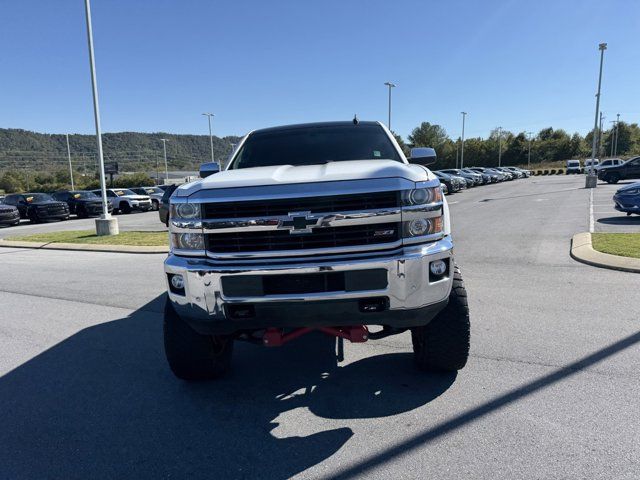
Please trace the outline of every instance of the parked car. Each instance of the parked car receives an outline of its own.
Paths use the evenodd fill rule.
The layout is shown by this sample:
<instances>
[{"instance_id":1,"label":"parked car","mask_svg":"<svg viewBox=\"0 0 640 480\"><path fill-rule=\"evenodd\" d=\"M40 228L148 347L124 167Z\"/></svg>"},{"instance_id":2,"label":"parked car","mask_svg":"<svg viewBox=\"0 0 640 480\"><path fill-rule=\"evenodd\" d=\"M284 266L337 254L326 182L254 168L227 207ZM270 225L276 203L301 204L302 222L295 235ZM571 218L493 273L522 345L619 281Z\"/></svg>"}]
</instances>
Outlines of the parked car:
<instances>
[{"instance_id":1,"label":"parked car","mask_svg":"<svg viewBox=\"0 0 640 480\"><path fill-rule=\"evenodd\" d=\"M594 158L593 163L591 159L587 159L584 163L583 173L588 174L591 168L592 162L593 164L594 173L597 170L599 164L599 160Z\"/></svg>"},{"instance_id":2,"label":"parked car","mask_svg":"<svg viewBox=\"0 0 640 480\"><path fill-rule=\"evenodd\" d=\"M593 168L597 171L601 169L606 167L622 165L624 162L624 160L615 158L617 159L609 159L603 160L600 164Z\"/></svg>"},{"instance_id":3,"label":"parked car","mask_svg":"<svg viewBox=\"0 0 640 480\"><path fill-rule=\"evenodd\" d=\"M98 216L102 214L102 202L100 197L91 191L77 190L72 191L59 191L52 194L53 198L59 201L66 202L69 207L70 213L76 215L80 218L86 218L92 216ZM109 202L108 207L109 214L113 211L113 206Z\"/></svg>"},{"instance_id":4,"label":"parked car","mask_svg":"<svg viewBox=\"0 0 640 480\"><path fill-rule=\"evenodd\" d=\"M517 167L507 166L502 168L515 174L517 178L524 178L527 176L525 172Z\"/></svg>"},{"instance_id":5,"label":"parked car","mask_svg":"<svg viewBox=\"0 0 640 480\"><path fill-rule=\"evenodd\" d=\"M496 170L502 173L506 176L505 180L514 180L518 177L515 173L510 171L503 167L493 167L495 171Z\"/></svg>"},{"instance_id":6,"label":"parked car","mask_svg":"<svg viewBox=\"0 0 640 480\"><path fill-rule=\"evenodd\" d=\"M480 173L487 176L489 179L491 184L492 183L496 183L502 180L501 179L502 174L498 172L492 172L491 169L482 167L470 167L470 170Z\"/></svg>"},{"instance_id":7,"label":"parked car","mask_svg":"<svg viewBox=\"0 0 640 480\"><path fill-rule=\"evenodd\" d=\"M479 180L479 185L483 185L486 184L491 183L491 177L481 172L478 172L468 168L465 168L460 171L477 176Z\"/></svg>"},{"instance_id":8,"label":"parked car","mask_svg":"<svg viewBox=\"0 0 640 480\"><path fill-rule=\"evenodd\" d=\"M621 165L604 167L598 171L598 178L609 183L613 183L614 184L623 179L633 179L640 178L640 157L635 157L628 160Z\"/></svg>"},{"instance_id":9,"label":"parked car","mask_svg":"<svg viewBox=\"0 0 640 480\"><path fill-rule=\"evenodd\" d=\"M612 197L615 203L614 208L620 212L624 212L630 215L634 213L640 215L640 182L638 182L625 186L617 190L616 194Z\"/></svg>"},{"instance_id":10,"label":"parked car","mask_svg":"<svg viewBox=\"0 0 640 480\"><path fill-rule=\"evenodd\" d=\"M38 223L50 220L68 220L70 213L69 208L67 204L56 200L48 194L42 193L26 193L22 194L13 194L7 195L4 201L5 204L17 207L21 218L27 218L33 223Z\"/></svg>"},{"instance_id":11,"label":"parked car","mask_svg":"<svg viewBox=\"0 0 640 480\"><path fill-rule=\"evenodd\" d=\"M434 174L439 178L440 182L446 185L448 190L448 194L454 193L460 191L462 187L461 183L463 183L458 179L461 177L454 177L448 174L438 171L433 171Z\"/></svg>"},{"instance_id":12,"label":"parked car","mask_svg":"<svg viewBox=\"0 0 640 480\"><path fill-rule=\"evenodd\" d=\"M481 176L475 173L468 173L463 171L459 169L444 169L446 170L441 170L442 172L464 178L466 181L468 188L476 186L481 184L482 180Z\"/></svg>"},{"instance_id":13,"label":"parked car","mask_svg":"<svg viewBox=\"0 0 640 480\"><path fill-rule=\"evenodd\" d=\"M572 174L578 174L582 173L582 169L581 165L580 160L567 160L566 163L565 171L567 175Z\"/></svg>"},{"instance_id":14,"label":"parked car","mask_svg":"<svg viewBox=\"0 0 640 480\"><path fill-rule=\"evenodd\" d=\"M492 168L486 168L485 171L487 171L498 176L498 181L501 182L505 181L509 179L509 175L495 168L491 167Z\"/></svg>"},{"instance_id":15,"label":"parked car","mask_svg":"<svg viewBox=\"0 0 640 480\"><path fill-rule=\"evenodd\" d=\"M166 191L157 186L153 186L149 187L138 187L130 189L135 193L142 195L147 195L151 198L152 206L152 210L158 211L160 203L165 192Z\"/></svg>"},{"instance_id":16,"label":"parked car","mask_svg":"<svg viewBox=\"0 0 640 480\"><path fill-rule=\"evenodd\" d=\"M168 185L164 192L158 209L160 221L168 227L169 215L169 210L170 198L173 193L178 186L176 185Z\"/></svg>"},{"instance_id":17,"label":"parked car","mask_svg":"<svg viewBox=\"0 0 640 480\"><path fill-rule=\"evenodd\" d=\"M15 226L19 224L20 220L20 214L18 209L16 206L0 203L0 226Z\"/></svg>"},{"instance_id":18,"label":"parked car","mask_svg":"<svg viewBox=\"0 0 640 480\"><path fill-rule=\"evenodd\" d=\"M107 197L113 208L113 213L119 213L128 214L135 210L143 211L147 211L152 208L150 196L146 195L140 195L133 192L132 190L124 188L111 188L106 190ZM101 195L101 190L92 190L97 195Z\"/></svg>"}]
</instances>

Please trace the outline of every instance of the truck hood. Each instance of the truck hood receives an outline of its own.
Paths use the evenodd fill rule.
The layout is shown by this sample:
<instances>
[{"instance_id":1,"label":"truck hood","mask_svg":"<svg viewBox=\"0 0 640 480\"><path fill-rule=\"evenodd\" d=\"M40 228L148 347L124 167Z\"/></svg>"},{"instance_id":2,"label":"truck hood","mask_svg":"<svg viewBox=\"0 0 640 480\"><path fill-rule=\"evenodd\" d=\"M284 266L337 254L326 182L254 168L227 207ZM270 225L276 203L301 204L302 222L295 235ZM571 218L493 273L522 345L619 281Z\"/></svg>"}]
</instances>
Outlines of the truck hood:
<instances>
[{"instance_id":1,"label":"truck hood","mask_svg":"<svg viewBox=\"0 0 640 480\"><path fill-rule=\"evenodd\" d=\"M423 166L412 164L407 164L391 160L355 160L332 162L326 164L297 166L289 165L260 167L223 171L196 182L179 188L192 191L196 184L205 189L220 189L227 188L325 182L349 180L359 180L389 178L402 178L415 182L430 180L436 177Z\"/></svg>"}]
</instances>

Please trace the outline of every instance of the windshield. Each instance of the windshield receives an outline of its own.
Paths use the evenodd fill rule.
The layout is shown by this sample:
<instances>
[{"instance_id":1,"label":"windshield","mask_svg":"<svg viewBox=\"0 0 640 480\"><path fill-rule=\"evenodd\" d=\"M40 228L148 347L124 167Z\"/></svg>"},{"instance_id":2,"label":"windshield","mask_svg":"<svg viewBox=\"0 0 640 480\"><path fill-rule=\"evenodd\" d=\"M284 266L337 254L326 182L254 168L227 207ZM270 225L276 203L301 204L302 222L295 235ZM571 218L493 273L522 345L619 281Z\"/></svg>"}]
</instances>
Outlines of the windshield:
<instances>
[{"instance_id":1,"label":"windshield","mask_svg":"<svg viewBox=\"0 0 640 480\"><path fill-rule=\"evenodd\" d=\"M568 166L579 166L580 162L578 161L569 161L568 164Z\"/></svg>"},{"instance_id":2,"label":"windshield","mask_svg":"<svg viewBox=\"0 0 640 480\"><path fill-rule=\"evenodd\" d=\"M77 191L73 192L70 192L72 198L77 199L95 199L99 198L95 193L88 191Z\"/></svg>"},{"instance_id":3,"label":"windshield","mask_svg":"<svg viewBox=\"0 0 640 480\"><path fill-rule=\"evenodd\" d=\"M258 132L249 135L235 157L229 169L235 169L279 165L305 165L322 164L336 161L389 159L400 162L402 161L392 142L382 128L376 124L322 125Z\"/></svg>"},{"instance_id":4,"label":"windshield","mask_svg":"<svg viewBox=\"0 0 640 480\"><path fill-rule=\"evenodd\" d=\"M41 202L50 201L54 201L54 200L50 195L41 193L36 193L32 194L25 194L25 198L28 203Z\"/></svg>"},{"instance_id":5,"label":"windshield","mask_svg":"<svg viewBox=\"0 0 640 480\"><path fill-rule=\"evenodd\" d=\"M112 191L118 196L134 195L138 195L136 193L128 189L116 189Z\"/></svg>"}]
</instances>

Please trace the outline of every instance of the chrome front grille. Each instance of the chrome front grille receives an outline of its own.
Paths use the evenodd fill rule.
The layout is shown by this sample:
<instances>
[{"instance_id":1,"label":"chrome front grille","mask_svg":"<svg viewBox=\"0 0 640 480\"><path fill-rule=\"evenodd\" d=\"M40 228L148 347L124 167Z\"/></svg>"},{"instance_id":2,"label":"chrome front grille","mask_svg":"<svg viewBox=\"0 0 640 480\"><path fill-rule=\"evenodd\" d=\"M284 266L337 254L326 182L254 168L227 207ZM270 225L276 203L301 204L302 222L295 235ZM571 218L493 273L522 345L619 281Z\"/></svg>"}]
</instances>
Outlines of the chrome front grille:
<instances>
[{"instance_id":1,"label":"chrome front grille","mask_svg":"<svg viewBox=\"0 0 640 480\"><path fill-rule=\"evenodd\" d=\"M242 231L227 233L206 234L206 249L213 254L227 253L264 252L309 250L361 246L380 245L400 241L401 225L398 221L393 223L380 223L335 227L318 228L307 234L292 234L286 230Z\"/></svg>"},{"instance_id":2,"label":"chrome front grille","mask_svg":"<svg viewBox=\"0 0 640 480\"><path fill-rule=\"evenodd\" d=\"M292 212L304 211L314 213L358 211L394 208L399 207L400 203L399 192L395 191L384 191L380 192L296 198L288 198L253 201L208 203L203 204L203 217L207 219L253 218L275 216L285 216Z\"/></svg>"}]
</instances>

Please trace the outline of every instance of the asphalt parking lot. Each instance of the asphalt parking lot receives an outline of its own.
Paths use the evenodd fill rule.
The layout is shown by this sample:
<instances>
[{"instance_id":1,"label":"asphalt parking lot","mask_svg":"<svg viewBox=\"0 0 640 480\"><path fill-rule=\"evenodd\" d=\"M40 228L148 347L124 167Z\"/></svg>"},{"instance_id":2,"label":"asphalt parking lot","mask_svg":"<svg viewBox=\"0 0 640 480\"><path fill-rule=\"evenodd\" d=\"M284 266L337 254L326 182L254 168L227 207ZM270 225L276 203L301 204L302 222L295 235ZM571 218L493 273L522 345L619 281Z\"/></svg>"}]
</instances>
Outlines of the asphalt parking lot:
<instances>
[{"instance_id":1,"label":"asphalt parking lot","mask_svg":"<svg viewBox=\"0 0 640 480\"><path fill-rule=\"evenodd\" d=\"M568 257L571 235L590 229L590 195L581 176L540 177L478 188L449 196L457 258L467 283L472 319L472 353L467 367L455 375L426 375L413 370L409 334L363 344L345 344L345 362L336 363L334 342L324 337L309 337L275 350L240 343L234 354L234 373L220 382L189 385L175 379L166 366L162 348L163 256L0 248L0 478L301 478L395 478L549 479L568 478L637 479L640 473L640 421L637 408L640 395L640 325L637 310L640 275L589 267ZM121 228L130 221L158 217L156 212L121 217ZM603 203L609 187L597 186L595 198Z\"/></svg>"},{"instance_id":2,"label":"asphalt parking lot","mask_svg":"<svg viewBox=\"0 0 640 480\"><path fill-rule=\"evenodd\" d=\"M19 226L11 227L0 227L0 238L4 238L19 235L25 235L57 231L80 230L95 230L95 218L80 219L73 214L70 219L66 221L54 221L43 223L33 224L28 220L22 219ZM133 212L129 214L123 214L115 215L118 219L119 227L121 231L168 231L164 224L160 222L157 210L148 212Z\"/></svg>"}]
</instances>

